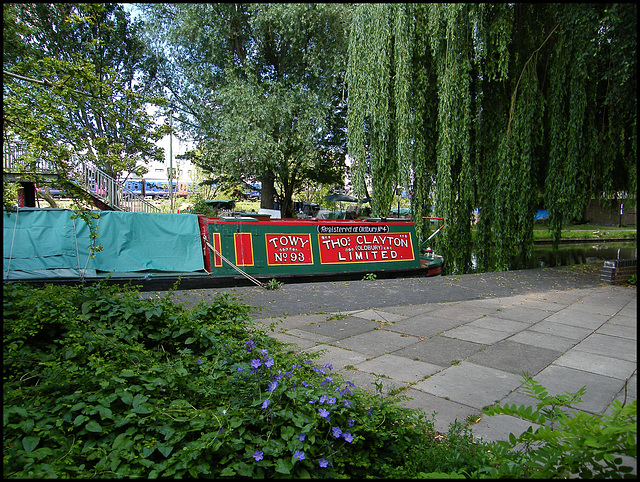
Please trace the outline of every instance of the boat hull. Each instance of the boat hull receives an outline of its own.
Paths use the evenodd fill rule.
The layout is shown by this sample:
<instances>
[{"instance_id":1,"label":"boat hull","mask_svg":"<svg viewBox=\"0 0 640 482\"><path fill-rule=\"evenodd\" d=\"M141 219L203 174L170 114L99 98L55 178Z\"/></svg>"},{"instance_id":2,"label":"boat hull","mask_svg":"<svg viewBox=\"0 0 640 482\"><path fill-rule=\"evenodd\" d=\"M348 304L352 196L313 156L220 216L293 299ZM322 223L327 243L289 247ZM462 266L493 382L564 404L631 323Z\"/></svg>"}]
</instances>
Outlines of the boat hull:
<instances>
[{"instance_id":1,"label":"boat hull","mask_svg":"<svg viewBox=\"0 0 640 482\"><path fill-rule=\"evenodd\" d=\"M420 256L414 223L407 221L374 219L370 220L272 219L246 216L212 218L203 216L199 217L206 269L213 276L236 276L241 272L257 278L270 278L353 273L365 274L369 273L421 271L426 276L442 274L443 259L437 256Z\"/></svg>"}]
</instances>

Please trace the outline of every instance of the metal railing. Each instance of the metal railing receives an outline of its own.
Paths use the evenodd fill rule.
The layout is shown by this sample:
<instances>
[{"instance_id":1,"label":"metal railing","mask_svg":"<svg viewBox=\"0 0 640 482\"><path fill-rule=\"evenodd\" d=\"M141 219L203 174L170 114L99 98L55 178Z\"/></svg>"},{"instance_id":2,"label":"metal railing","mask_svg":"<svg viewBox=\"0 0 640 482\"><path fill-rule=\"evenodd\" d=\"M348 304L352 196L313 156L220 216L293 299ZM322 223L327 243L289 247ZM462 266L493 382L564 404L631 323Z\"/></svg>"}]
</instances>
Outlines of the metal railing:
<instances>
[{"instance_id":1,"label":"metal railing","mask_svg":"<svg viewBox=\"0 0 640 482\"><path fill-rule=\"evenodd\" d=\"M70 181L78 186L95 198L101 201L113 210L133 212L160 212L160 209L129 189L123 184L107 174L89 161L82 161L74 155L71 159L72 168ZM41 158L25 164L24 157L27 151L20 146L3 144L3 165L5 173L13 173L26 172L25 167L30 173L39 174L49 174L57 172L55 164Z\"/></svg>"}]
</instances>

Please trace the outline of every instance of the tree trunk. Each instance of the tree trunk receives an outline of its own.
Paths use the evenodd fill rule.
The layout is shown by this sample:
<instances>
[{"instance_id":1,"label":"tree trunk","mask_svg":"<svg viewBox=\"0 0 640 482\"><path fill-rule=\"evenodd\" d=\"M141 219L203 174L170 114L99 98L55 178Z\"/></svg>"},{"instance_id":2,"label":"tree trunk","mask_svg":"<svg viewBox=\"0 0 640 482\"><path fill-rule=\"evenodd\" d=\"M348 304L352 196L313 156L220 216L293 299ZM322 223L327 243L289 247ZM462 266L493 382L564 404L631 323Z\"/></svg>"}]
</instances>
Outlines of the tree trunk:
<instances>
[{"instance_id":1,"label":"tree trunk","mask_svg":"<svg viewBox=\"0 0 640 482\"><path fill-rule=\"evenodd\" d=\"M269 172L263 175L261 182L262 182L261 195L261 208L266 209L274 209L275 188L274 183L274 178L273 174Z\"/></svg>"},{"instance_id":2,"label":"tree trunk","mask_svg":"<svg viewBox=\"0 0 640 482\"><path fill-rule=\"evenodd\" d=\"M43 199L49 204L51 208L56 208L58 207L56 202L52 195L50 193L50 189L48 186L44 188L44 191L36 191L38 197L42 198Z\"/></svg>"}]
</instances>

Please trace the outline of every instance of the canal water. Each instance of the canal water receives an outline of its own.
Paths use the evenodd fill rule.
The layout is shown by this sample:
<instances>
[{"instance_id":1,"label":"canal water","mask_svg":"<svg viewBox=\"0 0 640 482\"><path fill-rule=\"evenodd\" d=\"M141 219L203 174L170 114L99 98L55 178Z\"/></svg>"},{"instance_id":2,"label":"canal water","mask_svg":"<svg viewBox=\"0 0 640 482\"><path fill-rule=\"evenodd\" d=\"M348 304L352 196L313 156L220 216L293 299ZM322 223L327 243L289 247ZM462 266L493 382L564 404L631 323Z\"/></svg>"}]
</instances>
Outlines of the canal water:
<instances>
[{"instance_id":1,"label":"canal water","mask_svg":"<svg viewBox=\"0 0 640 482\"><path fill-rule=\"evenodd\" d=\"M621 242L597 244L579 243L562 243L559 248L558 258L555 259L551 245L535 245L533 251L533 255L527 268L531 269L545 267L566 266L580 264L602 264L607 260L637 258L637 245L635 241L633 242ZM477 268L475 255L472 255L472 265L473 269Z\"/></svg>"}]
</instances>

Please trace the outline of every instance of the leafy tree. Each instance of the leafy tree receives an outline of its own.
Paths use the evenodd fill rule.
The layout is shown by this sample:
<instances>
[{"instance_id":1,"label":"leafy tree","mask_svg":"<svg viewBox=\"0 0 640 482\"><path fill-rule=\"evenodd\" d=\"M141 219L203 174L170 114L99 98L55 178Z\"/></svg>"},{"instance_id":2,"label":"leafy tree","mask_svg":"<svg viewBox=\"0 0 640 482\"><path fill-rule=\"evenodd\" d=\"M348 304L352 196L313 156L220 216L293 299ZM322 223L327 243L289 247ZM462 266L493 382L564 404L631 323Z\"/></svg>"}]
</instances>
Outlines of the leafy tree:
<instances>
[{"instance_id":1,"label":"leafy tree","mask_svg":"<svg viewBox=\"0 0 640 482\"><path fill-rule=\"evenodd\" d=\"M145 4L140 6L145 14L151 39L163 39L154 43L156 55L163 60L159 74L171 96L172 106L183 129L196 139L211 172L221 170L241 180L262 180L262 207L272 208L275 195L281 200L283 213L290 216L292 196L309 180L325 183L341 182L344 163L344 126L345 106L342 91L347 36L348 10L344 5L334 4Z\"/></svg>"},{"instance_id":2,"label":"leafy tree","mask_svg":"<svg viewBox=\"0 0 640 482\"><path fill-rule=\"evenodd\" d=\"M20 143L31 156L26 162L44 161L57 168L59 184L72 190L73 159L89 160L116 179L124 172L136 171L138 162L162 158L162 150L154 144L167 129L156 125L146 110L149 104L163 104L162 98L152 97L146 87L153 79L145 73L149 67L145 48L139 38L140 23L131 22L121 6L116 4L3 4L3 113L5 142Z\"/></svg>"},{"instance_id":3,"label":"leafy tree","mask_svg":"<svg viewBox=\"0 0 640 482\"><path fill-rule=\"evenodd\" d=\"M471 269L470 217L475 206L481 210L475 249L480 270L522 269L532 254L535 203L542 197L550 215L550 228L557 248L563 223L580 218L590 198L607 199L621 192L630 194L634 203L637 186L637 140L636 49L637 7L633 4L363 4L356 7L352 19L347 76L349 95L349 153L355 160L357 189L364 189L364 175L371 174L374 193L372 205L377 215L387 214L395 182L411 189L414 220L419 226L433 195L437 215L445 217L448 227L436 241L438 249L447 257L447 272L465 272Z\"/></svg>"}]
</instances>

